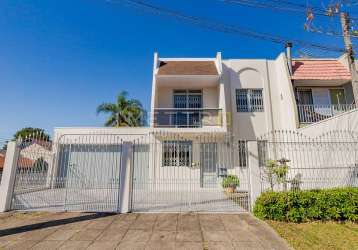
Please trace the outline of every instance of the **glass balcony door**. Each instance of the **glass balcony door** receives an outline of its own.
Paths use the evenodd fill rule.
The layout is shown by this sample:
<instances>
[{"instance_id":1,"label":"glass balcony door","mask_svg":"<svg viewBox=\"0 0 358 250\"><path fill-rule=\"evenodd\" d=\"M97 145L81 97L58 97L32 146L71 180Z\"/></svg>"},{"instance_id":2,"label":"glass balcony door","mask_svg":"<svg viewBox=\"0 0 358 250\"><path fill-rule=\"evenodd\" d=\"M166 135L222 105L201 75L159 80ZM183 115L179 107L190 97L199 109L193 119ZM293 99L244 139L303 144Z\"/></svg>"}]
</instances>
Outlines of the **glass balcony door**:
<instances>
[{"instance_id":1,"label":"glass balcony door","mask_svg":"<svg viewBox=\"0 0 358 250\"><path fill-rule=\"evenodd\" d=\"M201 127L201 113L200 109L202 109L202 90L175 90L174 93L174 107L176 110L174 117L175 125L178 127Z\"/></svg>"}]
</instances>

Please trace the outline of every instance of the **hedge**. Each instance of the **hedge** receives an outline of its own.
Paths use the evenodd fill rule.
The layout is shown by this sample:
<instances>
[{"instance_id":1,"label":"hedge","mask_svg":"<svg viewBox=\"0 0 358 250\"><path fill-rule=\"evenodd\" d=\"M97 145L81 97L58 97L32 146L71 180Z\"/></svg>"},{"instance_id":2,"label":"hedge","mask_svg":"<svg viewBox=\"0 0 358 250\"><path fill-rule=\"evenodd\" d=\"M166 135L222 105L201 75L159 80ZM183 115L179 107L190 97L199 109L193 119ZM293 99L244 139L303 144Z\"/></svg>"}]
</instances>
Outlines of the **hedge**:
<instances>
[{"instance_id":1,"label":"hedge","mask_svg":"<svg viewBox=\"0 0 358 250\"><path fill-rule=\"evenodd\" d=\"M261 219L292 222L304 222L316 220L326 220L349 221L358 222L358 188L335 188L333 189L312 190L281 192L268 192L262 193L260 197L256 200L254 208L254 215Z\"/></svg>"}]
</instances>

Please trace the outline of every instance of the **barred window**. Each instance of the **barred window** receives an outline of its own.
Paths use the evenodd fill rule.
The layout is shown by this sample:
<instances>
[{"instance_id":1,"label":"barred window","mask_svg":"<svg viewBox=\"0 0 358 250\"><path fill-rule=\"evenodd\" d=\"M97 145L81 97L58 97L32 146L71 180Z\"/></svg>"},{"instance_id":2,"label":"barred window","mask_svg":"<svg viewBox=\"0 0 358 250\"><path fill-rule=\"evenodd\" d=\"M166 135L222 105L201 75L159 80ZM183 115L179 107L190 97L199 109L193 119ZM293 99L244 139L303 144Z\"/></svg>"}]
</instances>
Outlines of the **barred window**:
<instances>
[{"instance_id":1,"label":"barred window","mask_svg":"<svg viewBox=\"0 0 358 250\"><path fill-rule=\"evenodd\" d=\"M163 166L191 166L192 158L192 142L190 141L164 141L163 144Z\"/></svg>"},{"instance_id":2,"label":"barred window","mask_svg":"<svg viewBox=\"0 0 358 250\"><path fill-rule=\"evenodd\" d=\"M236 92L236 98L237 112L263 112L264 110L262 89L237 89Z\"/></svg>"}]
</instances>

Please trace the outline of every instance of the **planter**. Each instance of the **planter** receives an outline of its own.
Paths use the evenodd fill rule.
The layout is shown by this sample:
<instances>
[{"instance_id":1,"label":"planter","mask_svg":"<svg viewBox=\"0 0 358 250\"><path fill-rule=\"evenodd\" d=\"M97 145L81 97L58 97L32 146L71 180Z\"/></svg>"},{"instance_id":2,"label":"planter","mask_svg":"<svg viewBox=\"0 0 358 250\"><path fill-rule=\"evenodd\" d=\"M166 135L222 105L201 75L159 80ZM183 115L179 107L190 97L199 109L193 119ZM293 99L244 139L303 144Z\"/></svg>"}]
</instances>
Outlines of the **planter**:
<instances>
[{"instance_id":1,"label":"planter","mask_svg":"<svg viewBox=\"0 0 358 250\"><path fill-rule=\"evenodd\" d=\"M236 187L232 186L228 187L226 187L225 190L227 193L235 193L236 191Z\"/></svg>"}]
</instances>

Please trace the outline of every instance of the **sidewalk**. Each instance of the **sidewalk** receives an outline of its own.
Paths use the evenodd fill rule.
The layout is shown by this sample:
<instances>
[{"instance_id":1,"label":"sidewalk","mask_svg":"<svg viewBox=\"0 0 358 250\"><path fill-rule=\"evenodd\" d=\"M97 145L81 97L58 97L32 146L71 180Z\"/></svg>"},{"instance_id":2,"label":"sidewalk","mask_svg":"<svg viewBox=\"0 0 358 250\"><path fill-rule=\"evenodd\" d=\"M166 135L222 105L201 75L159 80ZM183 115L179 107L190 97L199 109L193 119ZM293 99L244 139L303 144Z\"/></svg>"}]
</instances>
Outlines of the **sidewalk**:
<instances>
[{"instance_id":1,"label":"sidewalk","mask_svg":"<svg viewBox=\"0 0 358 250\"><path fill-rule=\"evenodd\" d=\"M103 215L84 213L5 213L0 216L0 249L96 249L100 250L109 249L161 249L165 250L176 249L201 249L289 249L285 241L280 238L269 226L248 214L194 214L190 213L184 214L139 214Z\"/></svg>"}]
</instances>

